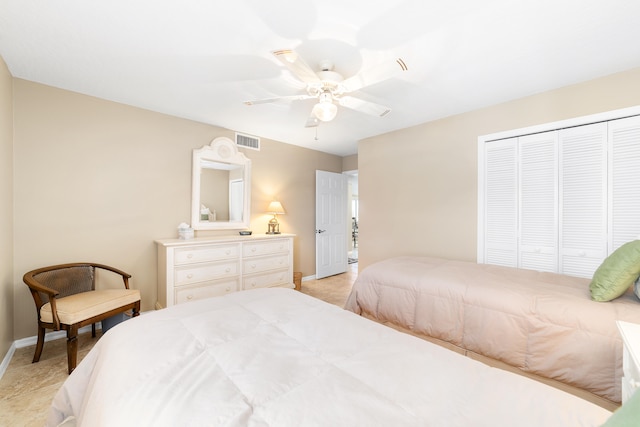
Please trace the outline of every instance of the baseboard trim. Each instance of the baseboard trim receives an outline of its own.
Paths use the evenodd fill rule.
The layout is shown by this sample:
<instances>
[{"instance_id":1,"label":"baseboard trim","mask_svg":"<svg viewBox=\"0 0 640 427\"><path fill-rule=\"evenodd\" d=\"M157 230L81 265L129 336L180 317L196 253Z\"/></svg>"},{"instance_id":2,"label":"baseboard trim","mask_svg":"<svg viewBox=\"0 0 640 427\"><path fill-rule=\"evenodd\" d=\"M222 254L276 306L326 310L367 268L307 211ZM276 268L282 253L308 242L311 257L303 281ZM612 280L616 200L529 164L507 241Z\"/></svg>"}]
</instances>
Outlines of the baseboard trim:
<instances>
[{"instance_id":1,"label":"baseboard trim","mask_svg":"<svg viewBox=\"0 0 640 427\"><path fill-rule=\"evenodd\" d=\"M0 378L1 380L14 354L16 349L30 346L37 344L37 335L20 339L14 341L0 364ZM45 343L57 339L66 338L66 331L61 330L59 331L51 331L45 333ZM78 329L78 334L91 332L91 324ZM102 322L96 322L96 330L102 330ZM142 315L146 313L142 311L138 314Z\"/></svg>"},{"instance_id":2,"label":"baseboard trim","mask_svg":"<svg viewBox=\"0 0 640 427\"><path fill-rule=\"evenodd\" d=\"M22 348L33 345L37 344L37 336L33 336L25 338L14 341L15 347L18 348ZM58 331L53 331L45 333L45 343L54 340L62 338L66 338L66 331L62 330ZM91 326L89 325L79 329L78 334L86 333L91 331ZM100 322L96 323L96 329L101 329Z\"/></svg>"},{"instance_id":3,"label":"baseboard trim","mask_svg":"<svg viewBox=\"0 0 640 427\"><path fill-rule=\"evenodd\" d=\"M7 369L12 358L14 353L15 353L16 346L15 342L13 342L5 356L0 365L0 379L2 378Z\"/></svg>"},{"instance_id":4,"label":"baseboard trim","mask_svg":"<svg viewBox=\"0 0 640 427\"><path fill-rule=\"evenodd\" d=\"M37 344L37 336L32 336L14 341L0 364L0 378L1 380L8 367L14 354L16 349L30 346ZM59 331L52 331L45 334L45 343L54 340L62 338L66 338L66 331L63 330ZM85 333L91 331L91 326L89 325L79 329L78 333ZM99 321L96 325L96 329L100 329L102 327Z\"/></svg>"},{"instance_id":5,"label":"baseboard trim","mask_svg":"<svg viewBox=\"0 0 640 427\"><path fill-rule=\"evenodd\" d=\"M301 279L301 281L304 281L315 280L316 276L317 275L309 275L311 276L306 276Z\"/></svg>"}]
</instances>

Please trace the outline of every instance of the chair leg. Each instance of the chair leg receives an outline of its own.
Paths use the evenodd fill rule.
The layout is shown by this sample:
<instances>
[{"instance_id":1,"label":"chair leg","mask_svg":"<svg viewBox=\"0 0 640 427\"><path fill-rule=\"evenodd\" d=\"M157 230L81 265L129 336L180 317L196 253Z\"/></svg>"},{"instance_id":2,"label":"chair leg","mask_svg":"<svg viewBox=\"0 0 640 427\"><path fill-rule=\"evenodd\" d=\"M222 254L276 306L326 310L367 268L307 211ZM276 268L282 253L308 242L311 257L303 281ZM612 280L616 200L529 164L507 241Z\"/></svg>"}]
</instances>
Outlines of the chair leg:
<instances>
[{"instance_id":1,"label":"chair leg","mask_svg":"<svg viewBox=\"0 0 640 427\"><path fill-rule=\"evenodd\" d=\"M77 363L77 333L78 329L77 325L70 325L67 331L67 345L68 367L68 372L70 375L75 368Z\"/></svg>"},{"instance_id":2,"label":"chair leg","mask_svg":"<svg viewBox=\"0 0 640 427\"><path fill-rule=\"evenodd\" d=\"M137 301L135 304L135 305L132 310L132 317L135 317L139 315L140 309L140 301Z\"/></svg>"},{"instance_id":3,"label":"chair leg","mask_svg":"<svg viewBox=\"0 0 640 427\"><path fill-rule=\"evenodd\" d=\"M96 336L96 324L94 323L92 323L92 337L95 338Z\"/></svg>"},{"instance_id":4,"label":"chair leg","mask_svg":"<svg viewBox=\"0 0 640 427\"><path fill-rule=\"evenodd\" d=\"M45 328L38 326L38 330L37 341L34 357L31 363L35 363L39 361L43 349L45 333Z\"/></svg>"}]
</instances>

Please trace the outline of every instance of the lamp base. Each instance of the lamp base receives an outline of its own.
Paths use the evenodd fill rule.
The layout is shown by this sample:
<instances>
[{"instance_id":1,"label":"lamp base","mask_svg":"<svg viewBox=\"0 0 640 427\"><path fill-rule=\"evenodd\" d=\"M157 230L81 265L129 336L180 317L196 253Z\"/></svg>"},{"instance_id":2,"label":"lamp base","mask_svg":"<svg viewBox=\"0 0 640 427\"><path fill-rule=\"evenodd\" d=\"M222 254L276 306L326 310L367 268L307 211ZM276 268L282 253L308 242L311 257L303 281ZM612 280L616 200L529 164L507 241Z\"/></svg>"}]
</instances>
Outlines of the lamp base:
<instances>
[{"instance_id":1,"label":"lamp base","mask_svg":"<svg viewBox=\"0 0 640 427\"><path fill-rule=\"evenodd\" d=\"M265 234L281 234L279 230L279 224L276 219L274 214L274 218L271 219L268 224L268 230Z\"/></svg>"}]
</instances>

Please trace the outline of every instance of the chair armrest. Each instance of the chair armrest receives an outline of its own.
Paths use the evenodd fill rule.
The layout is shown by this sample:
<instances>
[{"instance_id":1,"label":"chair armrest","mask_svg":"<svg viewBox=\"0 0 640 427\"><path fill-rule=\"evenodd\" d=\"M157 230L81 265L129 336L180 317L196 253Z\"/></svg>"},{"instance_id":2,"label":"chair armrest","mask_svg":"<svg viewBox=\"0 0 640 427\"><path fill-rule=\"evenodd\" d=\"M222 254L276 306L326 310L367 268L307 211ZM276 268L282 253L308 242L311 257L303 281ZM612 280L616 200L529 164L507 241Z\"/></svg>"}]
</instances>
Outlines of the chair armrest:
<instances>
[{"instance_id":1,"label":"chair armrest","mask_svg":"<svg viewBox=\"0 0 640 427\"><path fill-rule=\"evenodd\" d=\"M24 283L29 287L36 304L38 319L40 319L40 308L45 304L40 295L41 292L47 295L49 302L51 306L53 322L55 330L60 330L60 323L56 306L56 298L59 292L43 285L37 282L31 277L30 273L28 273L23 276Z\"/></svg>"},{"instance_id":2,"label":"chair armrest","mask_svg":"<svg viewBox=\"0 0 640 427\"><path fill-rule=\"evenodd\" d=\"M55 297L60 293L55 290L45 286L37 282L27 273L23 276L23 280L26 285L33 291L40 292L47 294L49 298Z\"/></svg>"}]
</instances>

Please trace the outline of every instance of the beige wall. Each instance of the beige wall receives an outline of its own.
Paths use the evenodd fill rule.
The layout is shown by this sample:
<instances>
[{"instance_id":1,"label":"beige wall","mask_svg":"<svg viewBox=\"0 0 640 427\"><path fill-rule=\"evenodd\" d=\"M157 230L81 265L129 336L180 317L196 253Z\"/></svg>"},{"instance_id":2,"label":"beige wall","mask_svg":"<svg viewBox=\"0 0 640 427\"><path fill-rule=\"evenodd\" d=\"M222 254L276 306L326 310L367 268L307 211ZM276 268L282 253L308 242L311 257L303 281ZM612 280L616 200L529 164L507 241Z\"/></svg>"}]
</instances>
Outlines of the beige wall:
<instances>
[{"instance_id":1,"label":"beige wall","mask_svg":"<svg viewBox=\"0 0 640 427\"><path fill-rule=\"evenodd\" d=\"M154 239L177 236L177 224L190 221L191 165L192 150L202 146L219 136L235 137L233 131L131 107L14 78L14 140L15 246L13 268L15 322L13 339L36 335L33 301L20 277L27 271L43 265L86 260L111 264L132 274L132 286L142 291L142 310L152 310L156 299L156 255ZM294 269L308 276L315 273L314 195L316 168L340 173L343 158L290 145L263 139L261 151L241 149L252 161L252 229L257 233L264 233L270 216L262 213L272 197L278 197L288 214L280 217L281 231L295 233Z\"/></svg>"},{"instance_id":2,"label":"beige wall","mask_svg":"<svg viewBox=\"0 0 640 427\"><path fill-rule=\"evenodd\" d=\"M42 265L79 260L95 260L120 267L133 275L132 285L143 292L143 311L152 309L156 296L156 267L154 239L175 236L178 223L190 221L191 152L219 136L233 137L232 131L122 105L10 77L3 63L0 68L0 168L3 178L0 184L0 232L2 236L0 299L0 351L12 340L35 335L34 305L21 279L23 272ZM252 228L257 234L265 231L270 216L262 212L274 196L282 202L288 214L279 217L282 232L297 233L293 268L310 276L315 270L314 202L316 169L334 171L359 169L360 228L359 245L360 268L380 259L399 254L423 254L473 260L476 252L477 136L640 104L640 69L608 77L398 131L360 142L358 155L342 158L262 138L262 151L242 150L253 161L252 188ZM11 309L15 312L13 333L8 331L12 322ZM14 176L13 195L11 187L11 167ZM11 133L13 115L13 149Z\"/></svg>"},{"instance_id":3,"label":"beige wall","mask_svg":"<svg viewBox=\"0 0 640 427\"><path fill-rule=\"evenodd\" d=\"M464 260L476 260L477 222L477 140L478 136L622 108L640 105L640 68L610 76L432 122L361 141L358 148L360 217L359 232L359 269L363 268L375 261L398 255L431 255Z\"/></svg>"},{"instance_id":4,"label":"beige wall","mask_svg":"<svg viewBox=\"0 0 640 427\"><path fill-rule=\"evenodd\" d=\"M13 269L13 101L12 78L4 62L0 56L0 243L0 362L9 349L13 341L13 326L14 322L13 315L14 284Z\"/></svg>"},{"instance_id":5,"label":"beige wall","mask_svg":"<svg viewBox=\"0 0 640 427\"><path fill-rule=\"evenodd\" d=\"M342 170L345 171L351 171L358 170L358 155L356 154L354 155L346 156L342 158Z\"/></svg>"}]
</instances>

